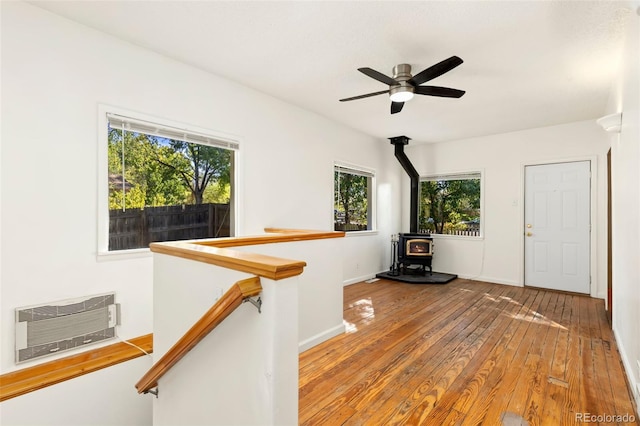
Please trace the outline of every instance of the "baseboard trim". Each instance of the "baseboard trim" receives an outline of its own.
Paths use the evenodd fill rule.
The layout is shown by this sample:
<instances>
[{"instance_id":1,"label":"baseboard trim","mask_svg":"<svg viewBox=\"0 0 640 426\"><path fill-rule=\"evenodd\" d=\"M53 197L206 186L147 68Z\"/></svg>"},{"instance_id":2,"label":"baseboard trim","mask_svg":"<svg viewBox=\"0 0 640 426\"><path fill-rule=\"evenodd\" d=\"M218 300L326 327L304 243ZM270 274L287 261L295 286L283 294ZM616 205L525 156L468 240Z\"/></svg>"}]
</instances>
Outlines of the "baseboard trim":
<instances>
[{"instance_id":1,"label":"baseboard trim","mask_svg":"<svg viewBox=\"0 0 640 426\"><path fill-rule=\"evenodd\" d=\"M459 278L477 281L506 285L514 286L519 287L524 287L521 283L514 281L501 279L492 277L480 276L475 276L463 274L458 274Z\"/></svg>"},{"instance_id":2,"label":"baseboard trim","mask_svg":"<svg viewBox=\"0 0 640 426\"><path fill-rule=\"evenodd\" d=\"M120 342L84 352L8 373L0 375L0 402L40 389L127 361L143 356L143 351L131 345L133 344L148 353L153 353L153 334L143 335L129 340L130 344L124 342Z\"/></svg>"},{"instance_id":3,"label":"baseboard trim","mask_svg":"<svg viewBox=\"0 0 640 426\"><path fill-rule=\"evenodd\" d=\"M299 353L303 352L331 338L344 333L346 329L344 324L340 324L315 335L299 343Z\"/></svg>"},{"instance_id":4,"label":"baseboard trim","mask_svg":"<svg viewBox=\"0 0 640 426\"><path fill-rule=\"evenodd\" d=\"M616 329L612 329L614 336L622 362L630 389L629 389L634 400L636 405L637 416L640 417L640 383L637 382L633 373L633 365L627 357L625 349L621 339L620 339Z\"/></svg>"},{"instance_id":5,"label":"baseboard trim","mask_svg":"<svg viewBox=\"0 0 640 426\"><path fill-rule=\"evenodd\" d=\"M434 269L434 271L442 273L452 274L457 276L462 279L466 279L475 281L479 281L498 284L508 285L512 286L523 287L521 283L514 281L501 279L492 277L463 274L460 274L456 272L450 271L445 271L437 269ZM365 281L373 276L368 275L360 277L350 280L342 282L344 286L353 284L358 282ZM389 270L387 270L380 272L385 272Z\"/></svg>"},{"instance_id":6,"label":"baseboard trim","mask_svg":"<svg viewBox=\"0 0 640 426\"><path fill-rule=\"evenodd\" d=\"M360 282L365 281L374 277L375 277L376 273L372 274L369 274L343 281L343 287L346 286L354 284Z\"/></svg>"}]
</instances>

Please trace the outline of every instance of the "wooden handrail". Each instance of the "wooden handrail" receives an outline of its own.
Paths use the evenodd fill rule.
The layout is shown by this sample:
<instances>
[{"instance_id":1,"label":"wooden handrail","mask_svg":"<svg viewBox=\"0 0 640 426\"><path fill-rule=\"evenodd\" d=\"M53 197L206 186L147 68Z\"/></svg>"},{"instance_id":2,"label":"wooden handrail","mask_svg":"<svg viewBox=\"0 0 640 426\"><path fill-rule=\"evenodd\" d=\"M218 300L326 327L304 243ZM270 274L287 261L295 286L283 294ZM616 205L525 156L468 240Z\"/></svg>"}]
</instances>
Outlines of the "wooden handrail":
<instances>
[{"instance_id":1,"label":"wooden handrail","mask_svg":"<svg viewBox=\"0 0 640 426\"><path fill-rule=\"evenodd\" d=\"M265 234L248 236L221 238L195 240L191 240L192 243L210 247L225 248L239 247L242 246L292 242L310 240L340 238L345 236L345 232L341 231L324 231L282 228L264 228Z\"/></svg>"},{"instance_id":2,"label":"wooden handrail","mask_svg":"<svg viewBox=\"0 0 640 426\"><path fill-rule=\"evenodd\" d=\"M149 244L152 252L168 255L211 264L248 273L275 280L279 280L301 274L306 263L302 261L281 258L232 249L235 247L292 242L344 237L345 232L307 230L276 228L265 228L266 234L253 236L236 237L178 241Z\"/></svg>"},{"instance_id":3,"label":"wooden handrail","mask_svg":"<svg viewBox=\"0 0 640 426\"><path fill-rule=\"evenodd\" d=\"M235 283L161 358L152 367L139 381L135 386L139 393L145 393L157 386L158 380L165 374L218 325L248 298L258 295L262 289L259 277L252 277Z\"/></svg>"},{"instance_id":4,"label":"wooden handrail","mask_svg":"<svg viewBox=\"0 0 640 426\"><path fill-rule=\"evenodd\" d=\"M287 259L224 248L210 247L199 243L183 241L164 243L152 243L150 247L152 252L210 264L251 274L275 280L283 279L302 274L307 262Z\"/></svg>"}]
</instances>

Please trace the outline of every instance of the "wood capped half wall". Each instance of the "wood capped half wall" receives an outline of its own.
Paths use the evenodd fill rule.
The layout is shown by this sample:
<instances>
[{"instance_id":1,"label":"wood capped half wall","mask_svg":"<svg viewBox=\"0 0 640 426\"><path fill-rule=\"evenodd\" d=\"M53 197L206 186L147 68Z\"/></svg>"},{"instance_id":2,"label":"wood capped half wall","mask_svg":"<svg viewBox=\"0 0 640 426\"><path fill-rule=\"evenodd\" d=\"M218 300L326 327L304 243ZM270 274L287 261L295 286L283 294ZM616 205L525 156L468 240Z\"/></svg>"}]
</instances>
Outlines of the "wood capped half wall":
<instances>
[{"instance_id":1,"label":"wood capped half wall","mask_svg":"<svg viewBox=\"0 0 640 426\"><path fill-rule=\"evenodd\" d=\"M345 237L343 232L303 230L280 228L266 228L264 235L158 243L149 245L152 252L170 255L208 263L276 280L301 275L307 262L233 250L234 247ZM0 376L0 402L68 380L142 356L144 353L128 344L121 342L80 353L4 374ZM149 334L128 340L148 353L153 351L153 335Z\"/></svg>"}]
</instances>

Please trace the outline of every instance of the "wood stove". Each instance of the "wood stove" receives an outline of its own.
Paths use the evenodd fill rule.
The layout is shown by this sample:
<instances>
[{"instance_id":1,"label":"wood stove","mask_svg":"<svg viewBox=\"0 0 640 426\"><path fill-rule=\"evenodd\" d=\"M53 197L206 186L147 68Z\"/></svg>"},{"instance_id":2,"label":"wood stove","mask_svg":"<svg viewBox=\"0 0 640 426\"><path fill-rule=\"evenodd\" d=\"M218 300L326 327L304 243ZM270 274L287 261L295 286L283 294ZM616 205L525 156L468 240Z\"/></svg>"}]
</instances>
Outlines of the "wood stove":
<instances>
[{"instance_id":1,"label":"wood stove","mask_svg":"<svg viewBox=\"0 0 640 426\"><path fill-rule=\"evenodd\" d=\"M426 273L427 266L431 275L432 273L433 241L429 234L419 233L400 233L398 236L398 265L401 273L406 273L410 265L419 265L421 273Z\"/></svg>"}]
</instances>

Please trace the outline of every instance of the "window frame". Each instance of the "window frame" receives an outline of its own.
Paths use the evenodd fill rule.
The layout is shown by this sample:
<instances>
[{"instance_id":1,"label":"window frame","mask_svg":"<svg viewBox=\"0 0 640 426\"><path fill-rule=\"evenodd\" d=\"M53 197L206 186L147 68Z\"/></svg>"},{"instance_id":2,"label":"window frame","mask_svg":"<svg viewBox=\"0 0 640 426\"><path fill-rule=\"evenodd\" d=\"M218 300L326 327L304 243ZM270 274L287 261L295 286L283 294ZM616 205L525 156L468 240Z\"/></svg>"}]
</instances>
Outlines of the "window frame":
<instances>
[{"instance_id":1,"label":"window frame","mask_svg":"<svg viewBox=\"0 0 640 426\"><path fill-rule=\"evenodd\" d=\"M340 170L345 171L353 171L355 175L366 176L370 182L370 186L367 190L367 230L362 230L344 231L346 236L353 235L358 235L377 234L377 205L376 196L377 192L376 171L375 169L342 161L334 161L332 169L332 186L333 192L331 212L335 211L335 202L336 198L335 185L335 172ZM335 231L335 215L332 213L331 226L331 230Z\"/></svg>"},{"instance_id":2,"label":"window frame","mask_svg":"<svg viewBox=\"0 0 640 426\"><path fill-rule=\"evenodd\" d=\"M97 191L97 240L96 255L98 260L113 260L152 256L149 247L123 250L109 250L109 208L108 157L108 128L109 122L108 115L116 115L139 121L157 124L159 126L183 130L190 133L206 135L221 142L227 143L232 147L226 148L233 152L232 185L230 205L232 211L230 227L232 236L240 233L239 224L240 198L240 187L239 180L241 165L241 148L242 140L238 136L162 118L109 105L98 104L97 137L98 144Z\"/></svg>"},{"instance_id":3,"label":"window frame","mask_svg":"<svg viewBox=\"0 0 640 426\"><path fill-rule=\"evenodd\" d=\"M466 235L457 235L449 234L431 233L431 237L451 239L478 240L483 240L485 236L485 219L484 200L485 196L484 179L485 169L474 169L472 170L443 173L439 173L420 175L419 180L419 198L421 191L421 184L426 181L449 180L461 180L478 178L480 181L480 205L479 209L480 213L480 218L479 235L474 236ZM418 204L418 209L420 209L420 202ZM420 210L418 212L418 217L420 217Z\"/></svg>"}]
</instances>

